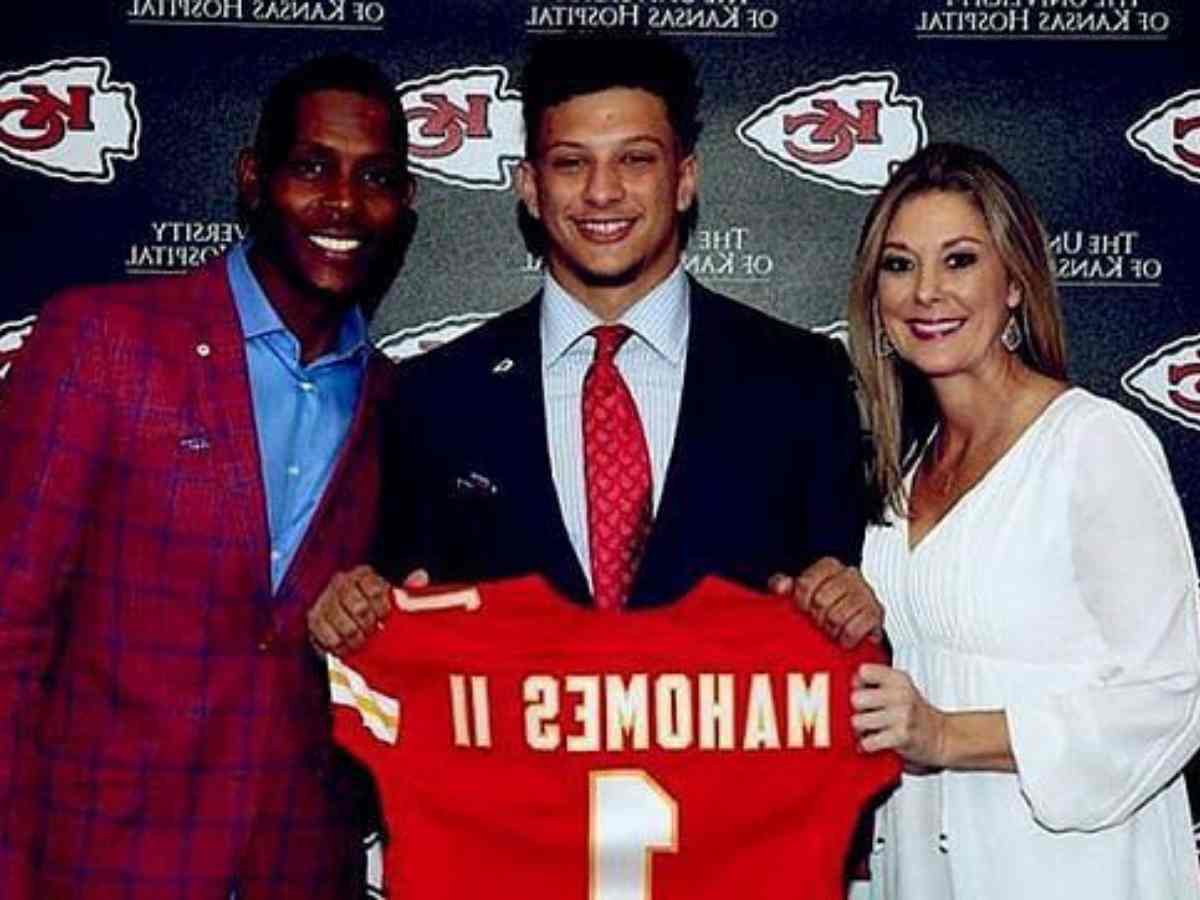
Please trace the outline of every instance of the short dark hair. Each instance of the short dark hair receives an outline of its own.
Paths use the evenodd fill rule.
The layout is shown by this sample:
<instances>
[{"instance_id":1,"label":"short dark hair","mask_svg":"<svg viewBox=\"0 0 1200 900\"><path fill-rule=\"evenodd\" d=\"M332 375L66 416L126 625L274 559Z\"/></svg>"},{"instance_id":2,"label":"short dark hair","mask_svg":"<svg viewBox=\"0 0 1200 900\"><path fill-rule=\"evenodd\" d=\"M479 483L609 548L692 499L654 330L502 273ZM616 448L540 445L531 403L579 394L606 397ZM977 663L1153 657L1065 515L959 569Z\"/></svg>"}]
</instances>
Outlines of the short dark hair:
<instances>
[{"instance_id":1,"label":"short dark hair","mask_svg":"<svg viewBox=\"0 0 1200 900\"><path fill-rule=\"evenodd\" d=\"M698 114L702 94L695 65L682 49L661 36L636 32L586 32L581 34L543 38L531 51L520 80L526 160L536 159L536 142L545 110L570 99L618 87L643 89L663 101L670 124L685 157L693 153L703 126ZM540 221L533 217L521 202L517 204L518 226L528 252L542 257L546 251L545 231ZM699 198L680 217L679 234L683 248L699 222Z\"/></svg>"},{"instance_id":2,"label":"short dark hair","mask_svg":"<svg viewBox=\"0 0 1200 900\"><path fill-rule=\"evenodd\" d=\"M408 163L407 126L399 96L394 86L377 65L347 52L316 57L292 69L272 86L263 104L252 148L259 165L264 173L271 173L286 159L296 135L297 111L300 99L313 93L326 90L346 91L382 101L390 110L392 142L406 172Z\"/></svg>"},{"instance_id":3,"label":"short dark hair","mask_svg":"<svg viewBox=\"0 0 1200 900\"><path fill-rule=\"evenodd\" d=\"M643 89L661 99L666 107L668 119L686 157L694 151L702 126L698 116L701 93L694 64L680 48L660 36L637 33L598 32L542 39L532 50L521 77L522 108L525 130L526 158L535 159L537 137L543 115L548 108L575 97L619 87Z\"/></svg>"}]
</instances>

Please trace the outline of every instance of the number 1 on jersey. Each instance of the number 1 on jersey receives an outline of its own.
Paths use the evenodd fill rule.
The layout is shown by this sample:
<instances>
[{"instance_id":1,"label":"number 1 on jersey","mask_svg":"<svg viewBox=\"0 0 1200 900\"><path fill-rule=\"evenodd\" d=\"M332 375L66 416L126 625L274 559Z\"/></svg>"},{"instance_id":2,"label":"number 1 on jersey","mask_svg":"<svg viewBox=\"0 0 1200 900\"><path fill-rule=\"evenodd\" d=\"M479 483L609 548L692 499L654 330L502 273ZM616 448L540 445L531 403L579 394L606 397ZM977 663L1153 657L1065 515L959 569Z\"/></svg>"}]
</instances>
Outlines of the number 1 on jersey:
<instances>
[{"instance_id":1,"label":"number 1 on jersey","mask_svg":"<svg viewBox=\"0 0 1200 900\"><path fill-rule=\"evenodd\" d=\"M652 900L651 887L652 853L677 851L677 806L675 800L643 770L610 770L590 773L590 823L589 846L590 900Z\"/></svg>"}]
</instances>

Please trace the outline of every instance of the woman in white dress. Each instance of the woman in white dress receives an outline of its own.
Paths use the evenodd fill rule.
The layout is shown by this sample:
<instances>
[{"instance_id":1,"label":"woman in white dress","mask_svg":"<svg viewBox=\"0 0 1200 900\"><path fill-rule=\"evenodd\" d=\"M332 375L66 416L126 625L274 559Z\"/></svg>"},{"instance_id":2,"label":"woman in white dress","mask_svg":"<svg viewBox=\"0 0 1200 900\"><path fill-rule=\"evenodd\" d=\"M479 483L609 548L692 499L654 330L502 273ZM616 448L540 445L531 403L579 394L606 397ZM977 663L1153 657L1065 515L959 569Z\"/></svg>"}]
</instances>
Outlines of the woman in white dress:
<instances>
[{"instance_id":1,"label":"woman in white dress","mask_svg":"<svg viewBox=\"0 0 1200 900\"><path fill-rule=\"evenodd\" d=\"M1200 882L1182 768L1200 745L1200 631L1197 620L1197 572L1183 517L1160 444L1141 420L1121 407L1066 382L1061 321L1044 231L1029 201L1005 171L983 153L961 146L935 143L901 166L876 201L863 230L850 297L851 340L875 443L872 482L881 500L881 523L867 534L862 571L886 610L885 628L894 649L893 667L863 666L854 695L854 726L866 751L897 750L906 762L906 776L877 816L871 896L909 900L949 898L1169 900L1200 897Z\"/></svg>"}]
</instances>

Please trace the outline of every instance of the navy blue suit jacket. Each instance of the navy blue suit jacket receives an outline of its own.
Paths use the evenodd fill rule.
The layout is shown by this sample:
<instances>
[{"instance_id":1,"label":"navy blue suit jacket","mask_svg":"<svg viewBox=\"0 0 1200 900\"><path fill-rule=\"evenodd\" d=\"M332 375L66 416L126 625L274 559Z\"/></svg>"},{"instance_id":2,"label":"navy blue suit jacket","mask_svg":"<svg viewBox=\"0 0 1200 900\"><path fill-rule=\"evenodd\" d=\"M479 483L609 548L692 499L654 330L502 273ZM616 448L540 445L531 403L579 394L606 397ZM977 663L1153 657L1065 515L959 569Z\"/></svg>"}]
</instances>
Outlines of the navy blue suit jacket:
<instances>
[{"instance_id":1,"label":"navy blue suit jacket","mask_svg":"<svg viewBox=\"0 0 1200 900\"><path fill-rule=\"evenodd\" d=\"M860 434L846 355L833 340L793 327L692 283L688 355L678 425L661 501L629 602L636 606L671 602L706 574L718 574L761 590L772 572L794 572L827 554L857 564L864 526ZM587 582L567 535L551 474L544 409L538 296L453 342L402 365L398 394L387 423L382 528L374 560L383 573L397 579L420 564L438 581L487 580L534 572L547 576L562 593L580 602L589 602Z\"/></svg>"}]
</instances>

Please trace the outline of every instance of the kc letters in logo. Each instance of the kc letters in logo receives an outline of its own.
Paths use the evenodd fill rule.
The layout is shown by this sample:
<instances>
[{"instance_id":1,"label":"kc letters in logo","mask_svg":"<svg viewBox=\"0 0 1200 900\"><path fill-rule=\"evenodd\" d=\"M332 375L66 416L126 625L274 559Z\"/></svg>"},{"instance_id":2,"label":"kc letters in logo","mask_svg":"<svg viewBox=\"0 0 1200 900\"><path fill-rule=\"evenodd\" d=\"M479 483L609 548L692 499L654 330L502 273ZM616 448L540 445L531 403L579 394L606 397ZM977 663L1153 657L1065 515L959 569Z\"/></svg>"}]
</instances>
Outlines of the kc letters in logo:
<instances>
[{"instance_id":1,"label":"kc letters in logo","mask_svg":"<svg viewBox=\"0 0 1200 900\"><path fill-rule=\"evenodd\" d=\"M507 190L511 185L511 171L523 155L520 93L508 89L509 71L500 66L453 69L415 81L405 82L397 86L408 124L410 167L416 172L446 183L475 190Z\"/></svg>"},{"instance_id":2,"label":"kc letters in logo","mask_svg":"<svg viewBox=\"0 0 1200 900\"><path fill-rule=\"evenodd\" d=\"M1200 334L1194 334L1169 343L1147 356L1122 376L1122 385L1125 391L1152 409L1187 427L1200 430Z\"/></svg>"},{"instance_id":3,"label":"kc letters in logo","mask_svg":"<svg viewBox=\"0 0 1200 900\"><path fill-rule=\"evenodd\" d=\"M863 72L797 88L773 98L741 122L735 130L740 140L769 162L797 176L859 194L876 194L885 184L895 165L911 156L925 144L927 135L920 98L899 95L897 74L890 72Z\"/></svg>"},{"instance_id":4,"label":"kc letters in logo","mask_svg":"<svg viewBox=\"0 0 1200 900\"><path fill-rule=\"evenodd\" d=\"M140 124L133 85L109 81L110 62L103 58L72 58L53 61L14 72L0 73L0 156L19 166L71 181L111 182L114 176L114 158L137 159Z\"/></svg>"},{"instance_id":5,"label":"kc letters in logo","mask_svg":"<svg viewBox=\"0 0 1200 900\"><path fill-rule=\"evenodd\" d=\"M30 316L14 321L0 323L0 381L4 380L8 375L14 361L33 329L36 317Z\"/></svg>"},{"instance_id":6,"label":"kc letters in logo","mask_svg":"<svg viewBox=\"0 0 1200 900\"><path fill-rule=\"evenodd\" d=\"M1192 90L1175 96L1149 112L1127 130L1126 137L1130 144L1157 164L1192 181L1200 183L1200 90Z\"/></svg>"}]
</instances>

